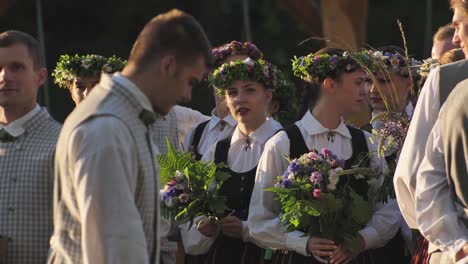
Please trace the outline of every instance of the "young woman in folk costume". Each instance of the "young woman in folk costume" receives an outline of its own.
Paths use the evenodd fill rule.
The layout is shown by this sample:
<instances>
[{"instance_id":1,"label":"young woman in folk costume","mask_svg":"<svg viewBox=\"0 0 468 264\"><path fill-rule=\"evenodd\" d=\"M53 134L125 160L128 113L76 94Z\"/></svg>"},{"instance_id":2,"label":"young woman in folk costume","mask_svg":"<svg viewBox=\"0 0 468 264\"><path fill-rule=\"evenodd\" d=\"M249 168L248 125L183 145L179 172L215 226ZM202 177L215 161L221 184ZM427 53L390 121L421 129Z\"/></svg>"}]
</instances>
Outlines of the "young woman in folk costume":
<instances>
[{"instance_id":1,"label":"young woman in folk costume","mask_svg":"<svg viewBox=\"0 0 468 264\"><path fill-rule=\"evenodd\" d=\"M314 149L328 148L341 159L346 160L345 169L350 167L356 160L360 153L372 153L367 165L380 171L386 167L385 160L379 158L374 145L369 140L370 134L344 124L342 117L343 113L358 112L365 97L366 86L370 78L363 69L364 63L370 63L369 55L361 53L348 53L340 49L326 48L316 53L296 59L294 63L296 75L313 84L317 97L313 105L303 118L285 131L281 131L268 141L258 167L249 213L249 230L254 239L262 246L277 249L276 254L273 258L273 263L320 263L317 259L330 257L331 263L362 263L373 258L366 253L370 249L384 246L395 234L399 227L401 219L396 202L392 200L385 204L373 203L373 214L371 219L359 232L361 254L347 252L334 241L318 237L309 237L306 233L299 231L287 232L285 225L281 222L279 206L272 193L264 190L273 187L277 176L283 174L289 164L283 155L295 158ZM382 182L381 177L369 186L365 180L359 180L352 176L348 180L357 193L371 201ZM366 58L358 62L356 58Z\"/></svg>"},{"instance_id":2,"label":"young woman in folk costume","mask_svg":"<svg viewBox=\"0 0 468 264\"><path fill-rule=\"evenodd\" d=\"M215 89L213 89L213 93L215 100L215 107L212 112L211 119L198 125L185 139L184 146L187 151L191 151L195 156L197 160L201 159L204 153L214 144L232 134L236 125L236 122L230 113L225 101L225 96L217 93ZM229 43L213 49L212 53L215 60L214 64L216 68L220 67L222 64L232 62L230 61L243 60L249 58L253 60L260 60L263 56L262 52L257 47L257 46L249 42L244 43L237 41L232 41ZM207 86L209 86L208 78L206 80Z\"/></svg>"},{"instance_id":3,"label":"young woman in folk costume","mask_svg":"<svg viewBox=\"0 0 468 264\"><path fill-rule=\"evenodd\" d=\"M226 171L231 174L231 178L224 183L219 194L226 196L229 210L218 221L211 221L205 218L198 223L198 238L194 235L193 228L186 233L182 230L183 241L187 252L206 253L204 263L230 263L234 264L245 263L258 264L263 260L264 250L254 244L249 232L248 223L249 206L258 162L263 151L266 141L283 128L275 119L267 118L267 107L272 98L273 91L285 83L276 67L265 61L261 60L255 61L249 58L243 61L235 61L224 64L214 72L210 79L219 93L225 95L226 101L232 115L238 124L232 136L220 141L202 156L202 160L213 160L217 163L224 162L227 166Z\"/></svg>"},{"instance_id":4,"label":"young woman in folk costume","mask_svg":"<svg viewBox=\"0 0 468 264\"><path fill-rule=\"evenodd\" d=\"M60 56L59 60L55 69L52 75L54 77L54 81L59 87L68 89L75 104L78 105L89 93L95 85L99 83L100 79L102 73L109 74L122 70L126 63L126 61L114 56L107 58L100 55L91 54L83 55L77 55L71 56L66 54Z\"/></svg>"},{"instance_id":5,"label":"young woman in folk costume","mask_svg":"<svg viewBox=\"0 0 468 264\"><path fill-rule=\"evenodd\" d=\"M421 63L413 58L407 58L403 49L396 46L385 46L369 52L373 55L375 63L374 81L368 92L369 105L371 106L373 118L380 114L389 115L391 120L378 119L368 126L369 130L374 129L374 133L380 134L389 129L385 127L387 121L400 122L405 126L412 115L414 107L410 96L416 97L415 80L420 78L418 73ZM376 255L381 257L377 262L382 264L389 263L409 263L412 247L412 235L410 230L405 221L402 221L400 229L395 236L388 244L381 248L375 250ZM397 161L398 145L383 153L388 165L388 176L385 178L384 187L394 198L393 183L393 176Z\"/></svg>"}]
</instances>

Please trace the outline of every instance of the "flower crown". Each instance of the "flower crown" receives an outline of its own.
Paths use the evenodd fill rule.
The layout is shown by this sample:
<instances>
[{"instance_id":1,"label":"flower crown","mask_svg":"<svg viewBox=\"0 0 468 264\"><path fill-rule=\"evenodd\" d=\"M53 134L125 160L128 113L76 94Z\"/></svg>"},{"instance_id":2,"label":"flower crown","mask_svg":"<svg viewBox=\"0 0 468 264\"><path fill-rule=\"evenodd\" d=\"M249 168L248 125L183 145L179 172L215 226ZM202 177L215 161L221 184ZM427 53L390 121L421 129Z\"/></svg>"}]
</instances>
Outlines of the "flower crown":
<instances>
[{"instance_id":1,"label":"flower crown","mask_svg":"<svg viewBox=\"0 0 468 264\"><path fill-rule=\"evenodd\" d=\"M228 88L235 80L250 80L259 82L269 88L273 88L273 91L288 84L281 71L270 63L264 60L253 60L248 58L243 60L234 61L227 63L216 69L209 79L211 83L219 94L223 94L224 90Z\"/></svg>"},{"instance_id":2,"label":"flower crown","mask_svg":"<svg viewBox=\"0 0 468 264\"><path fill-rule=\"evenodd\" d=\"M406 57L398 53L394 53L386 52L382 53L381 51L370 51L371 54L375 61L377 67L376 71L389 71L389 72L404 76L408 76L410 73L409 71L411 70L411 74L417 74L417 72L422 63L414 58L410 58L406 59Z\"/></svg>"},{"instance_id":3,"label":"flower crown","mask_svg":"<svg viewBox=\"0 0 468 264\"><path fill-rule=\"evenodd\" d=\"M440 65L440 64L437 59L429 58L424 60L423 61L419 69L418 70L418 74L422 77L427 77L430 71Z\"/></svg>"},{"instance_id":4,"label":"flower crown","mask_svg":"<svg viewBox=\"0 0 468 264\"><path fill-rule=\"evenodd\" d=\"M306 56L296 57L292 60L293 71L294 75L305 80L316 82L337 73L337 72L344 71L350 72L354 70L361 69L371 72L374 70L375 66L371 57L368 51L356 52L345 52L341 55L336 54L332 55L326 53L314 55L312 53Z\"/></svg>"},{"instance_id":5,"label":"flower crown","mask_svg":"<svg viewBox=\"0 0 468 264\"><path fill-rule=\"evenodd\" d=\"M112 57L108 58L98 55L93 54L81 55L76 54L73 56L66 54L60 56L59 60L55 69L52 75L54 77L54 81L60 88L67 88L67 83L68 83L78 76L83 77L99 77L103 73L113 73L122 70L126 63L126 61L119 58L114 55Z\"/></svg>"},{"instance_id":6,"label":"flower crown","mask_svg":"<svg viewBox=\"0 0 468 264\"><path fill-rule=\"evenodd\" d=\"M212 49L212 53L215 59L215 65L221 66L222 62L229 56L234 55L246 55L250 58L254 60L258 60L263 58L263 53L259 50L255 44L248 42L243 43L238 41L232 41L232 42L219 48Z\"/></svg>"}]
</instances>

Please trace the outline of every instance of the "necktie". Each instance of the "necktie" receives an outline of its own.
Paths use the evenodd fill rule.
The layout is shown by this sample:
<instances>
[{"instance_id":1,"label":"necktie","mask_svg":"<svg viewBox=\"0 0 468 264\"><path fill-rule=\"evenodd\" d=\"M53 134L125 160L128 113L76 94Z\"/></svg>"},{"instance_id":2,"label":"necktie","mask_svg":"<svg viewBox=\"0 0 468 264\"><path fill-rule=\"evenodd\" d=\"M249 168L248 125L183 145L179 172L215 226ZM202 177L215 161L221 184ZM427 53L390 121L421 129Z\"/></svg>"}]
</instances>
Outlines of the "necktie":
<instances>
[{"instance_id":1,"label":"necktie","mask_svg":"<svg viewBox=\"0 0 468 264\"><path fill-rule=\"evenodd\" d=\"M154 112L149 111L145 109L143 109L140 114L139 117L142 122L147 126L155 122L156 118L156 116Z\"/></svg>"},{"instance_id":2,"label":"necktie","mask_svg":"<svg viewBox=\"0 0 468 264\"><path fill-rule=\"evenodd\" d=\"M15 137L8 133L5 129L1 129L0 132L0 142L4 143L11 142L17 139L17 137Z\"/></svg>"}]
</instances>

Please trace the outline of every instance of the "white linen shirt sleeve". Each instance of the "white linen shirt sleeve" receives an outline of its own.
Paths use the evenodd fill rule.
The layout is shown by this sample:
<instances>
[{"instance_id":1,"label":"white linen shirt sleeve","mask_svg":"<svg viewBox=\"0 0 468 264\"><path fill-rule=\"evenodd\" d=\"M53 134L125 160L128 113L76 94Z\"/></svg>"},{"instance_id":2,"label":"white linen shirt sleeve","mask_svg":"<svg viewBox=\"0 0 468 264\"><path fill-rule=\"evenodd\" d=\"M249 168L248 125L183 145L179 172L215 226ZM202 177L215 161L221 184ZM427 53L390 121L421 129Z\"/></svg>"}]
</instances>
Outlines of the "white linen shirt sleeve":
<instances>
[{"instance_id":1,"label":"white linen shirt sleeve","mask_svg":"<svg viewBox=\"0 0 468 264\"><path fill-rule=\"evenodd\" d=\"M409 227L415 229L417 226L415 212L415 190L417 185L416 174L423 158L427 139L432 128L437 119L438 114L440 109L439 92L438 88L439 84L439 68L435 68L430 73L423 87L414 112L400 156L396 169L394 177L394 184L396 196L400 210Z\"/></svg>"},{"instance_id":2,"label":"white linen shirt sleeve","mask_svg":"<svg viewBox=\"0 0 468 264\"><path fill-rule=\"evenodd\" d=\"M462 206L457 204L454 200L454 194L449 186L447 178L443 148L443 144L439 126L440 118L433 128L428 140L426 150L426 154L417 173L416 200L416 216L419 229L423 235L429 242L448 254L454 260L456 254L468 240L468 230L461 220L459 215L467 215Z\"/></svg>"},{"instance_id":3,"label":"white linen shirt sleeve","mask_svg":"<svg viewBox=\"0 0 468 264\"><path fill-rule=\"evenodd\" d=\"M374 204L372 217L363 229L358 232L364 238L365 244L365 250L369 249L382 247L392 239L398 231L401 224L402 218L396 200L389 198L386 204L381 202ZM384 158L379 158L377 154L377 144L373 144L370 140L371 135L367 132L363 131L365 135L368 148L371 153L370 167L379 172L383 172L388 168ZM369 196L372 197L379 189L383 182L382 176L379 180L375 181L373 185L369 186Z\"/></svg>"},{"instance_id":4,"label":"white linen shirt sleeve","mask_svg":"<svg viewBox=\"0 0 468 264\"><path fill-rule=\"evenodd\" d=\"M82 124L70 135L69 150L71 168L74 172L72 180L76 190L77 203L79 211L79 219L81 225L83 263L148 263L149 259L144 231L141 217L136 207L134 198L138 168L135 145L125 143L133 140L127 127L119 119L112 117L99 117Z\"/></svg>"},{"instance_id":5,"label":"white linen shirt sleeve","mask_svg":"<svg viewBox=\"0 0 468 264\"><path fill-rule=\"evenodd\" d=\"M257 168L255 184L252 194L248 218L249 220L248 225L250 233L255 243L263 247L267 247L275 249L285 249L295 251L303 255L307 255L306 246L307 248L308 237L305 233L298 231L288 232L285 226L280 219L280 207L277 201L274 200L273 193L265 191L264 189L273 187L276 179L278 175L282 175L288 166L288 162L282 155L289 155L289 149L290 141L285 132L281 131L271 138L266 144Z\"/></svg>"}]
</instances>

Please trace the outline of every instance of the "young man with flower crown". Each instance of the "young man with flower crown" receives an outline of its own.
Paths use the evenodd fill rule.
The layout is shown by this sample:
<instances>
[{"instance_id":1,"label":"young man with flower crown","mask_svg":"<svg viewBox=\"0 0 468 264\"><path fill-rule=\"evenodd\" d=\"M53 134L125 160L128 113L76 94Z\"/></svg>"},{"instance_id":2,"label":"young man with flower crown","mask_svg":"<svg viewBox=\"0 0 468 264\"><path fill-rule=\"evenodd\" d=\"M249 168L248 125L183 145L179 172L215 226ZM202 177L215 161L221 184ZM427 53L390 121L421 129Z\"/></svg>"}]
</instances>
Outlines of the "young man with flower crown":
<instances>
[{"instance_id":1,"label":"young man with flower crown","mask_svg":"<svg viewBox=\"0 0 468 264\"><path fill-rule=\"evenodd\" d=\"M59 87L68 89L76 105L83 101L84 99L90 92L95 85L99 83L101 74L111 74L122 70L126 63L127 62L115 56L108 58L98 55L93 54L81 55L76 54L73 56L66 54L60 56L59 60L55 69L52 75L54 77L54 81Z\"/></svg>"},{"instance_id":2,"label":"young man with flower crown","mask_svg":"<svg viewBox=\"0 0 468 264\"><path fill-rule=\"evenodd\" d=\"M278 69L266 61L248 59L233 61L224 64L216 70L209 79L220 94L225 96L227 105L237 124L232 136L217 142L203 155L202 160L228 164L226 170L231 176L221 187L219 195L226 196L226 203L229 210L216 221L212 221L206 218L202 219L188 231L182 231L186 250L190 254L205 254L204 263L249 263L253 264L262 263L264 255L264 250L257 246L250 235L248 223L249 206L254 185L256 168L262 154L266 141L283 128L277 121L268 117L268 105L272 98L273 91L286 83L279 73Z\"/></svg>"},{"instance_id":3,"label":"young man with flower crown","mask_svg":"<svg viewBox=\"0 0 468 264\"><path fill-rule=\"evenodd\" d=\"M436 121L440 109L450 93L457 84L468 77L468 61L464 60L456 62L441 66L431 70L421 91L407 134L396 169L394 177L394 184L397 200L403 216L409 227L415 229L419 226L419 230L425 237L428 232L432 234L429 240L429 254L434 253L451 241L437 240L437 232L449 234L458 234L460 230L452 229L453 225L445 224L443 229L439 229L435 230L430 228L436 226L423 224L441 220L445 214L451 214L443 211L451 209L440 203L432 203L436 198L431 195L431 204L439 206L438 209L440 214L431 214L429 218L428 214L424 214L416 208L416 190L419 186L421 165L430 133ZM466 30L468 26L468 3L463 0L451 0L450 4L454 12L452 23L455 27L455 34L453 40L454 44L461 46L466 57L468 54L468 31ZM420 218L421 223L417 222L418 215L425 215L425 219Z\"/></svg>"},{"instance_id":4,"label":"young man with flower crown","mask_svg":"<svg viewBox=\"0 0 468 264\"><path fill-rule=\"evenodd\" d=\"M367 162L368 166L378 171L384 170L386 166L385 161L377 156L376 150L377 146L370 142L368 133L345 125L342 118L343 113L358 112L365 98L366 83L369 78L363 68L372 65L369 53L349 53L339 49L327 48L304 57L296 58L293 63L293 69L296 76L315 84L315 103L302 119L290 128L275 135L268 141L257 169L255 185L251 201L249 217L249 229L252 236L260 245L290 252L278 251L274 259L274 263L316 263L329 257L332 263L350 263L357 257L356 263L371 257L366 252L370 249L384 246L395 234L399 227L401 219L395 201L390 199L387 203L373 203L373 214L371 219L358 233L359 241L358 252L352 253L345 250L335 241L318 237L310 237L299 230L288 232L281 221L278 203L271 192L264 189L274 187L276 177L283 174L289 164L283 155L295 158L314 149L328 148L340 158L346 160L346 169L355 163L360 155L370 153L370 158ZM382 182L381 177L371 183L353 176L349 182L357 193L372 202Z\"/></svg>"}]
</instances>

